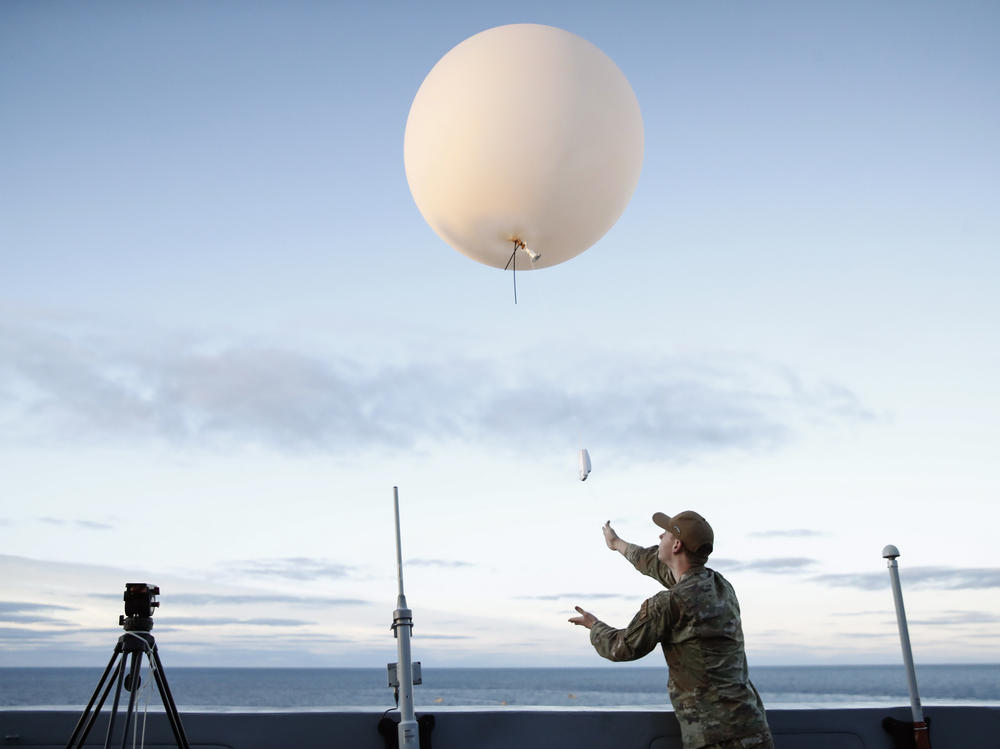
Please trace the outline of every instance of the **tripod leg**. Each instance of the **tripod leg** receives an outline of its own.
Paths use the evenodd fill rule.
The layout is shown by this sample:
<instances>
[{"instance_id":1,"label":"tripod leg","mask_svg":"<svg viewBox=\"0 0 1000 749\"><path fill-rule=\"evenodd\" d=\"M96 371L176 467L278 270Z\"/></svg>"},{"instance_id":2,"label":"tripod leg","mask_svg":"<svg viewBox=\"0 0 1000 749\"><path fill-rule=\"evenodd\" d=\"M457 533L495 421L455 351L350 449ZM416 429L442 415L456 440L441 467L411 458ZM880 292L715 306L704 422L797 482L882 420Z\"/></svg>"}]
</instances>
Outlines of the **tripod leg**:
<instances>
[{"instance_id":1,"label":"tripod leg","mask_svg":"<svg viewBox=\"0 0 1000 749\"><path fill-rule=\"evenodd\" d=\"M117 684L112 708L110 713L104 749L109 749L118 708L123 681L126 667L127 653L123 653L117 673Z\"/></svg>"},{"instance_id":2,"label":"tripod leg","mask_svg":"<svg viewBox=\"0 0 1000 749\"><path fill-rule=\"evenodd\" d=\"M137 695L139 689L142 652L138 650L132 652L131 666L128 685L129 695L129 700L125 720L121 749L126 749L127 745L129 728L134 714Z\"/></svg>"},{"instance_id":3,"label":"tripod leg","mask_svg":"<svg viewBox=\"0 0 1000 749\"><path fill-rule=\"evenodd\" d=\"M118 677L118 670L113 672L107 684L103 694L94 711L81 737L77 746L82 748L86 741L113 686ZM119 663L118 669L124 668L124 661L125 657L123 654L122 659Z\"/></svg>"},{"instance_id":4,"label":"tripod leg","mask_svg":"<svg viewBox=\"0 0 1000 749\"><path fill-rule=\"evenodd\" d=\"M106 680L114 665L117 658L121 651L116 647L91 697L67 743L67 749L71 749L78 737L77 736L86 723L86 730L79 738L78 746L82 746L107 696L116 674L108 682L107 687L88 723L87 718L97 699Z\"/></svg>"},{"instance_id":5,"label":"tripod leg","mask_svg":"<svg viewBox=\"0 0 1000 749\"><path fill-rule=\"evenodd\" d=\"M181 749L189 749L189 744L182 725L178 711L167 681L157 649L154 644L151 651L151 669L159 690L161 699L173 732L177 746Z\"/></svg>"}]
</instances>

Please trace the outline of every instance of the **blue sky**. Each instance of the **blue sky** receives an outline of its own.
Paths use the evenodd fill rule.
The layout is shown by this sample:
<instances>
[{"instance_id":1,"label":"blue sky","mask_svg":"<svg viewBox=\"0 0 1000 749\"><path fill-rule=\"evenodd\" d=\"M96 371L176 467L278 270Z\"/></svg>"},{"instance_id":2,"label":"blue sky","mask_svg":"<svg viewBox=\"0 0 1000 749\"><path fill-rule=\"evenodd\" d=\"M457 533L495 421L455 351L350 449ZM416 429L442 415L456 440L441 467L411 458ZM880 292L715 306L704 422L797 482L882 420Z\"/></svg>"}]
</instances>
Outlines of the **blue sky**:
<instances>
[{"instance_id":1,"label":"blue sky","mask_svg":"<svg viewBox=\"0 0 1000 749\"><path fill-rule=\"evenodd\" d=\"M603 546L599 527L609 517L626 539L654 544L653 511L699 510L714 524L718 542L713 563L739 590L751 664L899 661L883 545L897 544L917 662L1000 661L1000 568L994 542L1000 474L1000 348L998 344L998 9L994 3L628 3L380 4L219 2L140 5L7 2L0 9L0 666L102 664L113 645L123 583L144 578L163 589L156 633L170 664L380 666L396 656L387 628L396 597L391 487L400 486L408 599L416 614L414 656L429 665L591 665L599 662L583 633L565 623L577 603L620 627L655 589ZM519 274L516 306L509 276L455 253L425 224L408 191L401 152L407 112L422 79L449 49L480 30L517 21L550 24L586 37L612 58L631 82L643 114L646 156L635 196L614 228L589 251L557 267ZM588 447L595 471L585 484L576 479L576 452Z\"/></svg>"}]
</instances>

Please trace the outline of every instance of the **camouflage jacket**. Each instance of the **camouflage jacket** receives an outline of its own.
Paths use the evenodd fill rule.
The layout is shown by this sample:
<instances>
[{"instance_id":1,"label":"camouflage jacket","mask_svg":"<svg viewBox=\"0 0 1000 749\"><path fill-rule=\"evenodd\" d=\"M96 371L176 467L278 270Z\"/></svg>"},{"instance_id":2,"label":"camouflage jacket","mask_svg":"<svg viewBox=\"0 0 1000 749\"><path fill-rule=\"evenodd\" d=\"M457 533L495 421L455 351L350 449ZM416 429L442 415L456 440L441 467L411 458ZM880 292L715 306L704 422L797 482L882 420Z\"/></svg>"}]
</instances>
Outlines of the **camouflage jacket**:
<instances>
[{"instance_id":1,"label":"camouflage jacket","mask_svg":"<svg viewBox=\"0 0 1000 749\"><path fill-rule=\"evenodd\" d=\"M768 730L763 704L748 675L738 601L731 585L718 573L703 566L692 567L678 583L667 566L657 559L657 547L643 548L630 543L625 556L637 570L656 579L668 588L645 601L626 629L615 629L599 620L591 629L590 640L600 655L613 661L635 660L651 652L657 644L661 645L669 668L668 691L680 726L685 749L695 749L728 739L737 738Z\"/></svg>"}]
</instances>

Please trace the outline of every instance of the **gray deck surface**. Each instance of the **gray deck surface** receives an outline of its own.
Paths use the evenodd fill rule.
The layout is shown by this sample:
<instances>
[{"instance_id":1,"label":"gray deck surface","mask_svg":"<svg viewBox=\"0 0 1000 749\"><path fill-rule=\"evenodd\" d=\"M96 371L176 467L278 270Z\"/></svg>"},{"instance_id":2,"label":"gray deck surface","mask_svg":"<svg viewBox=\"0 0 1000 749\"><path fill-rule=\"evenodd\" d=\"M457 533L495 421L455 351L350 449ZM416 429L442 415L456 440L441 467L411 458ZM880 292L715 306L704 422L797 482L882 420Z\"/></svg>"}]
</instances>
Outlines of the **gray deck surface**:
<instances>
[{"instance_id":1,"label":"gray deck surface","mask_svg":"<svg viewBox=\"0 0 1000 749\"><path fill-rule=\"evenodd\" d=\"M431 749L552 749L559 746L580 749L681 749L678 726L671 712L584 710L454 710L442 709L417 712L434 715L436 724L432 734ZM381 712L181 713L184 730L192 746L204 748L261 749L267 747L310 748L385 749L385 743L376 730ZM909 709L901 707L890 709L770 710L768 715L778 749L895 749L880 723L888 714L900 720L909 719ZM933 749L1000 749L1000 707L933 707L924 709L932 722L931 736ZM81 714L67 711L1 710L0 715L0 746L64 747ZM145 747L176 746L164 713L149 713ZM103 716L86 745L103 746ZM120 746L120 737L111 745Z\"/></svg>"}]
</instances>

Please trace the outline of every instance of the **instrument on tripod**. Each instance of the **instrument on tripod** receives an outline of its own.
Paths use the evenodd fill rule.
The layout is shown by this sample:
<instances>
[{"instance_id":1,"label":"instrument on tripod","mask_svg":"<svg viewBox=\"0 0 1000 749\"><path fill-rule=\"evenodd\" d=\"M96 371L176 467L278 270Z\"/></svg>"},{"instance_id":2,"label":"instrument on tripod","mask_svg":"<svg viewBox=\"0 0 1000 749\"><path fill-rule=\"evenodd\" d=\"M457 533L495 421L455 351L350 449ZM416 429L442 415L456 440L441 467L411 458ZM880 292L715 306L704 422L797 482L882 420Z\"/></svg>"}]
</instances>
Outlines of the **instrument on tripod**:
<instances>
[{"instance_id":1,"label":"instrument on tripod","mask_svg":"<svg viewBox=\"0 0 1000 749\"><path fill-rule=\"evenodd\" d=\"M118 640L111 658L67 744L67 749L82 748L95 723L112 688L116 688L109 717L104 747L109 749L112 744L123 685L129 694L120 746L125 749L135 712L137 693L141 683L142 656L145 654L177 745L181 749L189 749L189 745L159 657L154 637L151 633L153 609L160 605L155 599L160 592L158 587L144 583L127 583L124 591L125 615L119 616L119 623L126 631ZM138 720L133 730L138 730Z\"/></svg>"}]
</instances>

